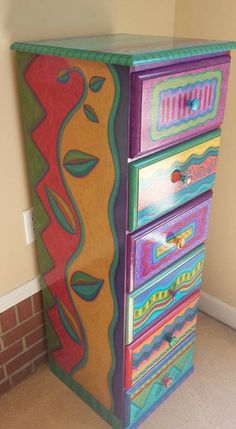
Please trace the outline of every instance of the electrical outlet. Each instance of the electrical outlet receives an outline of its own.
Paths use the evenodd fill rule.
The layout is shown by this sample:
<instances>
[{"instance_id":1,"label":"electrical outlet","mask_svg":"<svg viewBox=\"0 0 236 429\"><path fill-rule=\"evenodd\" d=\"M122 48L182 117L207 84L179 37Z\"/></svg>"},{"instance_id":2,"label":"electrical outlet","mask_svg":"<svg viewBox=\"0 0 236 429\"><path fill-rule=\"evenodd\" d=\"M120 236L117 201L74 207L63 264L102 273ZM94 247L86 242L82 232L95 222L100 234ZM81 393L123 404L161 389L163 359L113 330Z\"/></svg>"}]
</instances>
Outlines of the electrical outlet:
<instances>
[{"instance_id":1,"label":"electrical outlet","mask_svg":"<svg viewBox=\"0 0 236 429\"><path fill-rule=\"evenodd\" d=\"M35 241L36 238L35 233L34 219L33 208L29 208L29 209L23 211L23 218L25 231L26 243L29 244Z\"/></svg>"}]
</instances>

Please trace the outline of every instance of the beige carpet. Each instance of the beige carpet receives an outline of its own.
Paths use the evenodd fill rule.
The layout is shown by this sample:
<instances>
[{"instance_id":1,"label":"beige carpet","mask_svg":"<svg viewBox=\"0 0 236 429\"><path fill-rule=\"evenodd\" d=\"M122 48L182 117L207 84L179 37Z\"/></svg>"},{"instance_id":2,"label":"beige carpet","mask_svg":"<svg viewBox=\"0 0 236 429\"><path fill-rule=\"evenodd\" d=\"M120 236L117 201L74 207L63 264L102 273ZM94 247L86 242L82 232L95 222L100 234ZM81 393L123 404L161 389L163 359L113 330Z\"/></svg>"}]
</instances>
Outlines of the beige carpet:
<instances>
[{"instance_id":1,"label":"beige carpet","mask_svg":"<svg viewBox=\"0 0 236 429\"><path fill-rule=\"evenodd\" d=\"M199 319L197 343L195 351L195 372L160 408L141 425L139 429L236 429L236 332L219 323L203 314L200 314ZM108 429L109 427L72 392L57 379L47 368L43 367L35 375L23 382L8 393L0 398L0 429L6 429Z\"/></svg>"}]
</instances>

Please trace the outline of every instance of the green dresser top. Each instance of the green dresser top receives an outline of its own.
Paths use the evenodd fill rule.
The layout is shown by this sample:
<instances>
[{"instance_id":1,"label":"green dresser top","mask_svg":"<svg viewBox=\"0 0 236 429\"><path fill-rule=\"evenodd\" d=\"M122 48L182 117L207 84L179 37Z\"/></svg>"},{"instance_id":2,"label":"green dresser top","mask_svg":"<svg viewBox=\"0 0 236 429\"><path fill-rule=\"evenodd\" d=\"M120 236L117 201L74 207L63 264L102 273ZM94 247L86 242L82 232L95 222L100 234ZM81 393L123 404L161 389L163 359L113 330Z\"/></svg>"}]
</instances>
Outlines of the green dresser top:
<instances>
[{"instance_id":1,"label":"green dresser top","mask_svg":"<svg viewBox=\"0 0 236 429\"><path fill-rule=\"evenodd\" d=\"M133 66L162 61L167 61L182 58L228 51L236 48L236 42L230 41L219 41L195 39L177 38L161 36L134 35L130 34L115 34L113 35L84 37L80 38L72 38L26 42L16 42L12 44L11 48L17 51L22 52L51 55L84 59L94 61L98 61L106 63L123 65L128 66Z\"/></svg>"}]
</instances>

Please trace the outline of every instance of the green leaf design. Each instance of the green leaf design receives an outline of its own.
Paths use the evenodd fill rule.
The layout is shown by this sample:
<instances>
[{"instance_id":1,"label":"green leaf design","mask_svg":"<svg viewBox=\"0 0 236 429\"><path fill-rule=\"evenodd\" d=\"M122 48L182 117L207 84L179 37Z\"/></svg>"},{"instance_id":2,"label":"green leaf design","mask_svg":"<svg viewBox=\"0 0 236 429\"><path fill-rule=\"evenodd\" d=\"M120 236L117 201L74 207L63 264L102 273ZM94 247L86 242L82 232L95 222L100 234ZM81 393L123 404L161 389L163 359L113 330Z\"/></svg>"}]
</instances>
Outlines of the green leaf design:
<instances>
[{"instance_id":1,"label":"green leaf design","mask_svg":"<svg viewBox=\"0 0 236 429\"><path fill-rule=\"evenodd\" d=\"M90 121L97 123L99 122L96 114L94 110L90 105L84 104L83 109L85 114Z\"/></svg>"},{"instance_id":2,"label":"green leaf design","mask_svg":"<svg viewBox=\"0 0 236 429\"><path fill-rule=\"evenodd\" d=\"M51 189L47 187L46 186L46 191L49 202L53 212L59 224L69 233L73 234L75 233L77 229L76 222L72 213L70 209L66 203L61 196Z\"/></svg>"},{"instance_id":3,"label":"green leaf design","mask_svg":"<svg viewBox=\"0 0 236 429\"><path fill-rule=\"evenodd\" d=\"M90 301L94 300L97 296L103 285L104 281L100 279L94 277L90 275L80 271L76 271L72 276L71 281L71 286L74 291L78 296L86 301Z\"/></svg>"},{"instance_id":4,"label":"green leaf design","mask_svg":"<svg viewBox=\"0 0 236 429\"><path fill-rule=\"evenodd\" d=\"M104 83L105 79L104 77L95 76L90 79L89 84L90 89L94 92L98 92L102 87Z\"/></svg>"},{"instance_id":5,"label":"green leaf design","mask_svg":"<svg viewBox=\"0 0 236 429\"><path fill-rule=\"evenodd\" d=\"M82 341L81 340L81 333L77 325L73 316L66 306L58 299L57 298L56 303L57 307L60 318L63 325L65 329L69 335L77 344L81 345Z\"/></svg>"},{"instance_id":6,"label":"green leaf design","mask_svg":"<svg viewBox=\"0 0 236 429\"><path fill-rule=\"evenodd\" d=\"M58 76L57 77L57 81L64 84L68 82L70 77L70 71L66 70L61 70Z\"/></svg>"},{"instance_id":7,"label":"green leaf design","mask_svg":"<svg viewBox=\"0 0 236 429\"><path fill-rule=\"evenodd\" d=\"M98 158L95 157L87 153L75 150L70 150L72 151L67 152L64 158L63 163L63 164L65 168L72 176L79 177L83 177L85 176L94 168L98 161Z\"/></svg>"}]
</instances>

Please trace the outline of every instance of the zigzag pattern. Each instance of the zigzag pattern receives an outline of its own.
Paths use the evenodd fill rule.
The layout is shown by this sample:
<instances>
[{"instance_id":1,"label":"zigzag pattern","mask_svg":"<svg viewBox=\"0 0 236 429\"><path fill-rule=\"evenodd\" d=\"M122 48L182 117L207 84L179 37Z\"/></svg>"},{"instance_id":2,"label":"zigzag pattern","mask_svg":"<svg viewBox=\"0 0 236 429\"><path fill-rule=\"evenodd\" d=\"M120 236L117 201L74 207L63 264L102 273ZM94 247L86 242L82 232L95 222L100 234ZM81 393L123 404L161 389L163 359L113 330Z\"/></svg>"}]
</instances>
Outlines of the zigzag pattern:
<instances>
[{"instance_id":1,"label":"zigzag pattern","mask_svg":"<svg viewBox=\"0 0 236 429\"><path fill-rule=\"evenodd\" d=\"M133 353L133 367L136 368L142 363L150 357L153 353L159 349L164 340L168 335L172 335L182 330L186 323L191 322L195 317L198 311L198 304L192 308L188 308L184 315L176 317L176 318L171 325L166 325L160 336L155 336L150 344L144 344L143 348L137 353Z\"/></svg>"},{"instance_id":2,"label":"zigzag pattern","mask_svg":"<svg viewBox=\"0 0 236 429\"><path fill-rule=\"evenodd\" d=\"M161 369L161 374L160 372L155 375L154 378L131 395L130 401L130 419L129 424L133 423L140 418L141 415L146 413L155 403L157 403L166 392L166 389L163 384L162 381L164 377L169 377L173 379L172 387L176 384L181 377L191 369L192 365L192 343L183 349L169 361ZM165 367L170 367L170 369L165 372ZM171 361L176 361L172 366Z\"/></svg>"}]
</instances>

